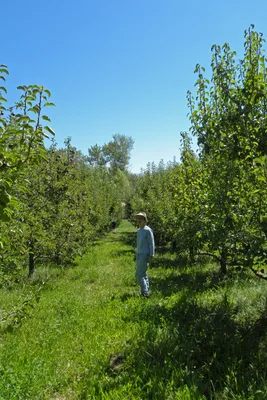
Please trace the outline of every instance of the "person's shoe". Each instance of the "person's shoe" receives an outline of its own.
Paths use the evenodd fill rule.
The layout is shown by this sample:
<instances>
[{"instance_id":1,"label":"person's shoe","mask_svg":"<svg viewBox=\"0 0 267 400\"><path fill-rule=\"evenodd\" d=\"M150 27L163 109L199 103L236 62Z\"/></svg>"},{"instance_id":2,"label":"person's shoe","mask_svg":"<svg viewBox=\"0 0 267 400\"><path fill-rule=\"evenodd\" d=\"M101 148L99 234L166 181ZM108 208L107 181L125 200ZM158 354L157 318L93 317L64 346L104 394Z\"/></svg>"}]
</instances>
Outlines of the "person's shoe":
<instances>
[{"instance_id":1,"label":"person's shoe","mask_svg":"<svg viewBox=\"0 0 267 400\"><path fill-rule=\"evenodd\" d=\"M149 298L149 294L141 293L141 295L143 298L147 298L148 299Z\"/></svg>"}]
</instances>

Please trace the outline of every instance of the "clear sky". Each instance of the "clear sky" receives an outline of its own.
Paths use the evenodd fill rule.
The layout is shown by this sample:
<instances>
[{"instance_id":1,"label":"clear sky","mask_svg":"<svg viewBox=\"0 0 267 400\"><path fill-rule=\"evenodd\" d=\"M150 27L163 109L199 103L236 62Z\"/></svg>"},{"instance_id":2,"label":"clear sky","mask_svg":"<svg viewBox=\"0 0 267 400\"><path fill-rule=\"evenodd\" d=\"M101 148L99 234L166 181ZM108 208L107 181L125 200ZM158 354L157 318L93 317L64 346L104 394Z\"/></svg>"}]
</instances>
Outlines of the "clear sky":
<instances>
[{"instance_id":1,"label":"clear sky","mask_svg":"<svg viewBox=\"0 0 267 400\"><path fill-rule=\"evenodd\" d=\"M10 106L17 98L16 86L27 84L42 84L53 93L51 99L57 106L49 114L52 119L51 127L55 130L57 143L61 147L65 138L71 136L73 145L87 155L87 148L96 143L100 145L111 140L113 134L120 133L133 138L135 142L130 170L136 173L149 162L169 161L175 156L179 159L180 132L189 128L186 94L188 89L194 89L194 66L199 63L208 69L210 64L212 43L221 44L226 42L243 57L243 32L252 24L267 37L267 0L229 0L220 1L202 0L50 0L40 1L32 0L1 1L0 9L1 35L0 63L8 64L10 75L7 81L8 97Z\"/></svg>"}]
</instances>

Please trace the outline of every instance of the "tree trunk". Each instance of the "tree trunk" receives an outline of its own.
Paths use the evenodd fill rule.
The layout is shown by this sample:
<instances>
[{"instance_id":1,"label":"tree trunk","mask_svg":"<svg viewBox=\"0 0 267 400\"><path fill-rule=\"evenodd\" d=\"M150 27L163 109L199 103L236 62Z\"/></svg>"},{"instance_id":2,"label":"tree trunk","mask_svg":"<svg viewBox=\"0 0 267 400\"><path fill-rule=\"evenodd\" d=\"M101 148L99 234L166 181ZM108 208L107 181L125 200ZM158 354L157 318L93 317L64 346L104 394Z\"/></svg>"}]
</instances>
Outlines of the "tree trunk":
<instances>
[{"instance_id":1,"label":"tree trunk","mask_svg":"<svg viewBox=\"0 0 267 400\"><path fill-rule=\"evenodd\" d=\"M227 274L227 269L226 254L226 253L224 249L221 253L220 262L220 270L223 274Z\"/></svg>"},{"instance_id":2,"label":"tree trunk","mask_svg":"<svg viewBox=\"0 0 267 400\"><path fill-rule=\"evenodd\" d=\"M34 258L33 248L32 243L30 243L29 256L29 272L28 276L29 278L32 277L35 271Z\"/></svg>"},{"instance_id":3,"label":"tree trunk","mask_svg":"<svg viewBox=\"0 0 267 400\"><path fill-rule=\"evenodd\" d=\"M194 264L195 260L194 248L191 246L190 245L189 252L190 262L190 266L192 266Z\"/></svg>"}]
</instances>

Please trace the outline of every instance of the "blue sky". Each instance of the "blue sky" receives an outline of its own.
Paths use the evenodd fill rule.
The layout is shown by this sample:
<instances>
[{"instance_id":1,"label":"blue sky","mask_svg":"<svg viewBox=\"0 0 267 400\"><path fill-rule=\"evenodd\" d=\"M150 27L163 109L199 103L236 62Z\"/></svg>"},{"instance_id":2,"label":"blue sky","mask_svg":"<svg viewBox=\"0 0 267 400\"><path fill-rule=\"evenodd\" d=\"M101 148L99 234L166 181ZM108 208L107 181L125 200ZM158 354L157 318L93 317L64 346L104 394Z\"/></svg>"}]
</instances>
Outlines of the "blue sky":
<instances>
[{"instance_id":1,"label":"blue sky","mask_svg":"<svg viewBox=\"0 0 267 400\"><path fill-rule=\"evenodd\" d=\"M187 89L194 89L194 67L198 63L209 69L212 43L221 44L227 42L242 58L244 30L252 24L267 37L267 0L253 2L246 0L203 1L191 0L184 1L172 0L48 0L41 2L30 0L1 2L1 51L0 63L8 64L10 75L7 81L8 97L10 106L17 98L16 86L24 84L38 84L46 86L52 93L51 101L57 104L55 109L49 110L58 145L62 147L64 138L71 136L73 145L87 155L87 148L96 143L100 145L111 140L113 134L120 133L133 138L135 143L132 153L130 171L137 172L149 162L169 161L175 156L179 159L180 132L189 129L186 95Z\"/></svg>"}]
</instances>

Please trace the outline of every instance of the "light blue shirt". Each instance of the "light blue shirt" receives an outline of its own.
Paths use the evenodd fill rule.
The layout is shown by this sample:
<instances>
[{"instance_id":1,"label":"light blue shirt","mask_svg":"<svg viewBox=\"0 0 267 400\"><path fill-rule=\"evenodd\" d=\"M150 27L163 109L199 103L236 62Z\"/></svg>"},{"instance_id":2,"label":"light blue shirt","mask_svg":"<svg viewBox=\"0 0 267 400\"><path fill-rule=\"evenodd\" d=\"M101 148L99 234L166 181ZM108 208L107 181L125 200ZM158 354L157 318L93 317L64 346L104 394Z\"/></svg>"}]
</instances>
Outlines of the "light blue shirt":
<instances>
[{"instance_id":1,"label":"light blue shirt","mask_svg":"<svg viewBox=\"0 0 267 400\"><path fill-rule=\"evenodd\" d=\"M151 256L154 256L155 248L153 231L147 226L143 227L145 228L139 228L137 232L137 248L136 253L139 254L147 254Z\"/></svg>"}]
</instances>

